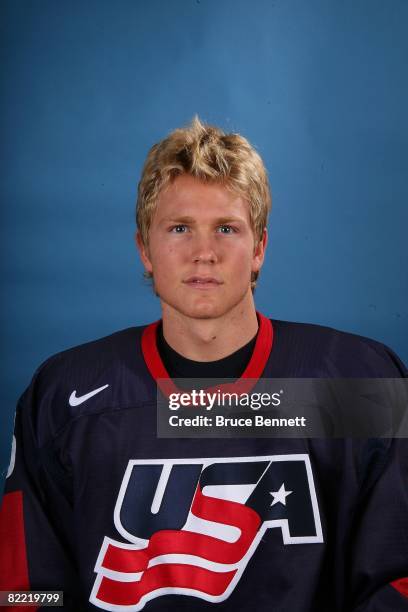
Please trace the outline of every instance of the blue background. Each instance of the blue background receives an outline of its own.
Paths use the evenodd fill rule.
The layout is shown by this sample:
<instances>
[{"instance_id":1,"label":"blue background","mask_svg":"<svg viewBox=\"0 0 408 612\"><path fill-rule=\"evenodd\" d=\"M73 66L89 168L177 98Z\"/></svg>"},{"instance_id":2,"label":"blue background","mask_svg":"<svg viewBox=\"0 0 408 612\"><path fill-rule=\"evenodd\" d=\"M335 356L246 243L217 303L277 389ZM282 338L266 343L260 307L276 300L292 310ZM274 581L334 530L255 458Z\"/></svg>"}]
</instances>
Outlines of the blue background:
<instances>
[{"instance_id":1,"label":"blue background","mask_svg":"<svg viewBox=\"0 0 408 612\"><path fill-rule=\"evenodd\" d=\"M142 270L133 245L135 195L141 168L148 148L172 129L188 122L196 112L207 121L244 134L261 151L270 175L274 203L270 224L269 254L256 295L258 309L277 318L320 323L368 336L387 343L408 362L408 278L407 274L408 182L407 68L408 62L408 3L404 0L383 1L274 0L151 0L147 1L65 0L4 0L1 4L1 148L2 250L0 470L4 475L8 462L15 402L39 363L52 353L128 326L141 324L159 317L159 303L142 279Z\"/></svg>"}]
</instances>

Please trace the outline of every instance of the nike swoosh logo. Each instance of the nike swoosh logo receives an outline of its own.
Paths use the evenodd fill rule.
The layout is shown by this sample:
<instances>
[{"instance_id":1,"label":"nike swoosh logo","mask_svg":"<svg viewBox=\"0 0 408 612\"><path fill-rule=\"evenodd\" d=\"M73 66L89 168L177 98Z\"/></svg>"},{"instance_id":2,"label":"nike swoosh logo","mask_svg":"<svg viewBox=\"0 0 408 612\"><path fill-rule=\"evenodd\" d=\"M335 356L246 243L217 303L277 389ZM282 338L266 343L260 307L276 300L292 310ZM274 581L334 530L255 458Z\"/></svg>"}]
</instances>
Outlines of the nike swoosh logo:
<instances>
[{"instance_id":1,"label":"nike swoosh logo","mask_svg":"<svg viewBox=\"0 0 408 612\"><path fill-rule=\"evenodd\" d=\"M72 406L77 406L81 404L102 391L108 387L109 387L109 384L107 384L90 392L86 394L81 396L77 396L76 394L76 390L73 391L69 398L69 405Z\"/></svg>"}]
</instances>

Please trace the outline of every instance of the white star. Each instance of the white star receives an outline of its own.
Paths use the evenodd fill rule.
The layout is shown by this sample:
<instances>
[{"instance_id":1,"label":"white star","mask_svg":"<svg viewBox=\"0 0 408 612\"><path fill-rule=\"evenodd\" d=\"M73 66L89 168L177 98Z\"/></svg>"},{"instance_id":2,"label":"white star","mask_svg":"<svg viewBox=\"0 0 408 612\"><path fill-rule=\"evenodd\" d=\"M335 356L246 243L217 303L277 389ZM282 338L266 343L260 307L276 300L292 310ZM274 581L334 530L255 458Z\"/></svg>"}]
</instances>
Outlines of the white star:
<instances>
[{"instance_id":1,"label":"white star","mask_svg":"<svg viewBox=\"0 0 408 612\"><path fill-rule=\"evenodd\" d=\"M283 483L278 491L274 492L270 492L270 493L273 497L273 502L272 500L271 506L275 505L277 503L281 503L286 506L286 497L292 493L294 491L287 491L286 492L284 483Z\"/></svg>"}]
</instances>

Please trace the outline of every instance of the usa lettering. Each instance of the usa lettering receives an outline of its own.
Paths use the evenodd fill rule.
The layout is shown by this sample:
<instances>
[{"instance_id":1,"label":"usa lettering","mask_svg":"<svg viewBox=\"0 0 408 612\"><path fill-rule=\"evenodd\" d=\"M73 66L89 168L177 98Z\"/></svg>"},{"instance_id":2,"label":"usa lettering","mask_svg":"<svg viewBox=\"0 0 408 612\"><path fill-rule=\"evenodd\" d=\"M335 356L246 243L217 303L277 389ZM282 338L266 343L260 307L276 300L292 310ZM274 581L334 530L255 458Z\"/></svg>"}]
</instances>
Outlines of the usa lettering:
<instances>
[{"instance_id":1,"label":"usa lettering","mask_svg":"<svg viewBox=\"0 0 408 612\"><path fill-rule=\"evenodd\" d=\"M95 567L96 577L90 600L95 606L107 610L141 610L150 599L170 594L188 595L216 603L227 599L238 583L250 558L254 555L265 531L269 529L281 529L282 545L324 542L309 455L303 454L259 457L129 461L114 510L114 524L123 541L118 541L105 537Z\"/></svg>"}]
</instances>

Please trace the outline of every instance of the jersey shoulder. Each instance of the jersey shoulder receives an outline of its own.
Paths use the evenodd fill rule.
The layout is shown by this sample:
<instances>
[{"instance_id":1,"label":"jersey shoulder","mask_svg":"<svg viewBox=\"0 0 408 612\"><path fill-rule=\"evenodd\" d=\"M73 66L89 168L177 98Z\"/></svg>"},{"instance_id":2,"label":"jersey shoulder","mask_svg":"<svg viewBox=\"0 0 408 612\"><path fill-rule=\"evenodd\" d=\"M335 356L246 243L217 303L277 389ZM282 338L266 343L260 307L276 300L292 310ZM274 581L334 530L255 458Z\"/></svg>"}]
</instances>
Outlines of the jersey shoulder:
<instances>
[{"instance_id":1,"label":"jersey shoulder","mask_svg":"<svg viewBox=\"0 0 408 612\"><path fill-rule=\"evenodd\" d=\"M272 353L282 364L286 364L288 370L297 371L286 376L320 377L389 378L408 377L407 368L394 352L387 346L369 338L320 325L285 321L272 319L274 331L274 345Z\"/></svg>"},{"instance_id":2,"label":"jersey shoulder","mask_svg":"<svg viewBox=\"0 0 408 612\"><path fill-rule=\"evenodd\" d=\"M113 360L122 360L130 357L135 358L135 353L139 347L142 334L146 326L132 327L117 331L108 335L64 350L52 355L43 362L36 371L45 373L49 370L54 370L59 368L63 369L74 364L91 367L109 364Z\"/></svg>"}]
</instances>

